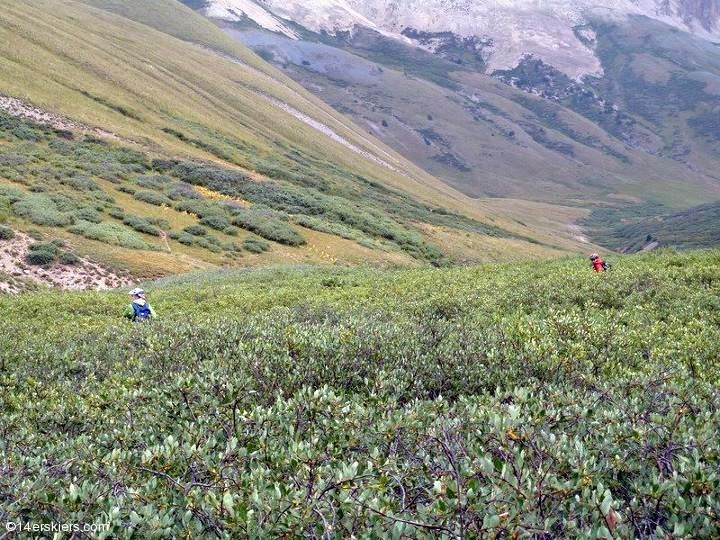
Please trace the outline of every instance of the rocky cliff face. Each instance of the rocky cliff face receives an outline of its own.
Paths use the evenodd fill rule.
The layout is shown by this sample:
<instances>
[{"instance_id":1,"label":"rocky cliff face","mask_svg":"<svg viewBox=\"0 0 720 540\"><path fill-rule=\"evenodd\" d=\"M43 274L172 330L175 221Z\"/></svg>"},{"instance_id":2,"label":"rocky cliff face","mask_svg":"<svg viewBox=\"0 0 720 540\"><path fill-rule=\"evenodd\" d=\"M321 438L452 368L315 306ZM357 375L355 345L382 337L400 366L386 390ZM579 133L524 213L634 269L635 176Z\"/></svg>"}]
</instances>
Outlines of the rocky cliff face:
<instances>
[{"instance_id":1,"label":"rocky cliff face","mask_svg":"<svg viewBox=\"0 0 720 540\"><path fill-rule=\"evenodd\" d=\"M691 25L695 22L699 24L708 32L716 36L720 30L720 3L715 0L683 0L678 3L676 10L677 15L682 17L686 24ZM670 4L670 2L664 2L664 4Z\"/></svg>"},{"instance_id":2,"label":"rocky cliff face","mask_svg":"<svg viewBox=\"0 0 720 540\"><path fill-rule=\"evenodd\" d=\"M476 49L489 71L513 69L525 57L530 55L541 60L574 79L590 74L601 75L602 69L594 49L594 35L586 25L592 19L600 18L616 20L638 15L658 20L706 39L720 42L720 3L716 0L610 0L600 3L595 0L498 0L491 2L478 2L471 0L209 0L206 9L207 16L228 20L250 19L262 27L297 38L290 21L315 32L350 31L357 26L369 28L435 52L441 52L458 42L480 44Z\"/></svg>"}]
</instances>

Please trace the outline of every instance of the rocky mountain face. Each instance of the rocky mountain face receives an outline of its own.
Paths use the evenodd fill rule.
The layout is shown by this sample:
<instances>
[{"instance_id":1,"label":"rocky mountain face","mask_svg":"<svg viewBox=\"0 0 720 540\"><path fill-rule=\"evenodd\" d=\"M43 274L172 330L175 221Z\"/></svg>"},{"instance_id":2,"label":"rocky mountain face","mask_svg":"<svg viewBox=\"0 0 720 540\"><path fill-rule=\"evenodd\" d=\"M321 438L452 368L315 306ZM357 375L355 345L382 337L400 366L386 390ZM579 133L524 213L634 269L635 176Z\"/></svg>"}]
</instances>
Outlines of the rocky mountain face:
<instances>
[{"instance_id":1,"label":"rocky mountain face","mask_svg":"<svg viewBox=\"0 0 720 540\"><path fill-rule=\"evenodd\" d=\"M472 0L290 0L210 0L205 3L205 13L212 18L234 21L249 19L262 27L298 39L298 32L289 21L314 32L338 33L351 31L359 26L391 35L432 51L442 51L452 41L470 40L470 45L484 58L489 71L512 69L528 54L540 59L573 78L602 73L602 65L594 50L594 31L587 26L593 19L624 20L632 16L641 16L656 20L706 39L720 41L720 4L715 0L615 0L599 3L595 0L502 0L491 2L476 2Z\"/></svg>"}]
</instances>

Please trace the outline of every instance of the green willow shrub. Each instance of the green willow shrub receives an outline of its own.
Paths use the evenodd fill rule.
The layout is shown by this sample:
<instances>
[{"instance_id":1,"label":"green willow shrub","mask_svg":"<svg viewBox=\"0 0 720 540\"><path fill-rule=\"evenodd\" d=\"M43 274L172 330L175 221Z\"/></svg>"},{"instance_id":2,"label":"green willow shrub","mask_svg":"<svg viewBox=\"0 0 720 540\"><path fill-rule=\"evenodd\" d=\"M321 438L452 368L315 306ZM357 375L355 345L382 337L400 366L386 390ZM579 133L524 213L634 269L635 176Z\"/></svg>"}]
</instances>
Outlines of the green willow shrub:
<instances>
[{"instance_id":1,"label":"green willow shrub","mask_svg":"<svg viewBox=\"0 0 720 540\"><path fill-rule=\"evenodd\" d=\"M220 247L225 251L232 253L240 253L242 250L242 246L236 242L232 241L231 242L227 242L221 243Z\"/></svg>"},{"instance_id":2,"label":"green willow shrub","mask_svg":"<svg viewBox=\"0 0 720 540\"><path fill-rule=\"evenodd\" d=\"M347 226L341 223L331 222L315 216L299 215L293 216L293 222L299 225L310 229L329 234L333 234L345 239L354 240L359 242L363 240L368 241L368 237L356 229Z\"/></svg>"},{"instance_id":3,"label":"green willow shrub","mask_svg":"<svg viewBox=\"0 0 720 540\"><path fill-rule=\"evenodd\" d=\"M29 251L41 251L48 252L53 254L57 254L60 248L64 246L64 242L60 239L54 239L54 240L43 242L38 242L33 244L29 246Z\"/></svg>"},{"instance_id":4,"label":"green willow shrub","mask_svg":"<svg viewBox=\"0 0 720 540\"><path fill-rule=\"evenodd\" d=\"M155 205L160 206L166 205L167 206L172 206L172 200L166 196L156 192L152 191L143 190L141 191L136 191L133 195L135 199Z\"/></svg>"},{"instance_id":5,"label":"green willow shrub","mask_svg":"<svg viewBox=\"0 0 720 540\"><path fill-rule=\"evenodd\" d=\"M139 186L147 189L158 190L162 189L173 182L172 178L165 175L157 174L152 175L142 175L137 178L136 182Z\"/></svg>"},{"instance_id":6,"label":"green willow shrub","mask_svg":"<svg viewBox=\"0 0 720 540\"><path fill-rule=\"evenodd\" d=\"M64 177L59 180L59 184L68 186L77 191L100 191L100 187L95 181L88 177L83 175L73 175L71 176Z\"/></svg>"},{"instance_id":7,"label":"green willow shrub","mask_svg":"<svg viewBox=\"0 0 720 540\"><path fill-rule=\"evenodd\" d=\"M125 218L125 211L122 207L114 206L108 209L108 214L112 217L121 220Z\"/></svg>"},{"instance_id":8,"label":"green willow shrub","mask_svg":"<svg viewBox=\"0 0 720 540\"><path fill-rule=\"evenodd\" d=\"M146 217L147 222L161 229L166 230L171 228L171 224L167 219L159 217Z\"/></svg>"},{"instance_id":9,"label":"green willow shrub","mask_svg":"<svg viewBox=\"0 0 720 540\"><path fill-rule=\"evenodd\" d=\"M202 224L212 228L219 231L223 231L232 227L229 219L219 211L213 213L209 213L202 216L199 221Z\"/></svg>"},{"instance_id":10,"label":"green willow shrub","mask_svg":"<svg viewBox=\"0 0 720 540\"><path fill-rule=\"evenodd\" d=\"M137 191L134 187L122 184L117 186L114 188L118 191L129 194L134 196Z\"/></svg>"},{"instance_id":11,"label":"green willow shrub","mask_svg":"<svg viewBox=\"0 0 720 540\"><path fill-rule=\"evenodd\" d=\"M458 268L386 270L294 267L210 272L166 278L152 284L152 299L163 317L151 325L122 324L116 310L124 292L42 293L1 300L5 330L15 339L0 341L0 368L5 374L0 403L6 438L0 450L7 466L0 478L0 520L47 522L59 516L78 522L108 522L111 528L101 538L173 537L480 538L718 538L720 393L720 255L716 251L617 257L612 273L593 274L582 259Z\"/></svg>"},{"instance_id":12,"label":"green willow shrub","mask_svg":"<svg viewBox=\"0 0 720 540\"><path fill-rule=\"evenodd\" d=\"M123 219L123 224L124 224L139 232L156 236L160 236L161 232L159 228L151 224L147 219L131 214L126 214Z\"/></svg>"},{"instance_id":13,"label":"green willow shrub","mask_svg":"<svg viewBox=\"0 0 720 540\"><path fill-rule=\"evenodd\" d=\"M200 218L217 214L222 212L218 206L210 201L198 199L194 199L190 200L182 200L175 204L175 209L178 210L194 214Z\"/></svg>"},{"instance_id":14,"label":"green willow shrub","mask_svg":"<svg viewBox=\"0 0 720 540\"><path fill-rule=\"evenodd\" d=\"M177 182L171 186L166 195L171 199L175 201L179 200L196 199L201 199L201 197L195 190L192 186L186 183L182 182Z\"/></svg>"},{"instance_id":15,"label":"green willow shrub","mask_svg":"<svg viewBox=\"0 0 720 540\"><path fill-rule=\"evenodd\" d=\"M304 245L306 241L290 224L278 218L275 213L252 209L243 209L241 210L236 210L232 220L232 224L250 231L268 240L272 240L285 245L294 246Z\"/></svg>"},{"instance_id":16,"label":"green willow shrub","mask_svg":"<svg viewBox=\"0 0 720 540\"><path fill-rule=\"evenodd\" d=\"M242 244L242 248L252 253L258 254L269 250L269 244L260 238L253 236L251 236L243 240Z\"/></svg>"},{"instance_id":17,"label":"green willow shrub","mask_svg":"<svg viewBox=\"0 0 720 540\"><path fill-rule=\"evenodd\" d=\"M68 212L60 211L55 201L45 194L31 194L16 202L12 206L13 211L17 216L22 217L37 225L56 227L63 227L74 223L74 216Z\"/></svg>"},{"instance_id":18,"label":"green willow shrub","mask_svg":"<svg viewBox=\"0 0 720 540\"><path fill-rule=\"evenodd\" d=\"M26 196L23 191L15 187L11 186L0 185L0 200L4 201L9 204L11 204L21 200Z\"/></svg>"},{"instance_id":19,"label":"green willow shrub","mask_svg":"<svg viewBox=\"0 0 720 540\"><path fill-rule=\"evenodd\" d=\"M213 237L199 237L197 240L197 244L202 247L216 253L223 251L219 241Z\"/></svg>"},{"instance_id":20,"label":"green willow shrub","mask_svg":"<svg viewBox=\"0 0 720 540\"><path fill-rule=\"evenodd\" d=\"M171 231L168 236L173 239L185 245L192 245L196 243L197 237L187 232Z\"/></svg>"},{"instance_id":21,"label":"green willow shrub","mask_svg":"<svg viewBox=\"0 0 720 540\"><path fill-rule=\"evenodd\" d=\"M74 217L78 220L82 220L87 221L93 223L98 223L102 222L102 215L95 209L87 207L84 207L74 212Z\"/></svg>"},{"instance_id":22,"label":"green willow shrub","mask_svg":"<svg viewBox=\"0 0 720 540\"><path fill-rule=\"evenodd\" d=\"M80 257L74 253L69 251L64 251L60 253L58 258L58 262L65 265L78 265L81 261Z\"/></svg>"},{"instance_id":23,"label":"green willow shrub","mask_svg":"<svg viewBox=\"0 0 720 540\"><path fill-rule=\"evenodd\" d=\"M156 250L160 248L155 245L147 243L135 232L122 225L115 223L102 223L96 224L80 220L77 224L67 229L71 232L92 240L96 240L132 249L147 249Z\"/></svg>"}]
</instances>

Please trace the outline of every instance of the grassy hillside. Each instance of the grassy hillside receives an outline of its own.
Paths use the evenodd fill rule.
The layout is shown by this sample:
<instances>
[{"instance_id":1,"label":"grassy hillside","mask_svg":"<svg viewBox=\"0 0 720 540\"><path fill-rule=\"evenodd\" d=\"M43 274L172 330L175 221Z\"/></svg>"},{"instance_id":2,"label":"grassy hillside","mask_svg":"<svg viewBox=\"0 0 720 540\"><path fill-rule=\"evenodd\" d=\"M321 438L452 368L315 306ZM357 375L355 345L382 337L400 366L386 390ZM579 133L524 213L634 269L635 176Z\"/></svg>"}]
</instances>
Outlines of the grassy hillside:
<instances>
[{"instance_id":1,"label":"grassy hillside","mask_svg":"<svg viewBox=\"0 0 720 540\"><path fill-rule=\"evenodd\" d=\"M601 243L623 252L633 252L645 249L654 249L658 247L671 247L681 249L691 249L720 243L720 203L709 203L678 212L669 212L662 207L648 205L641 207L606 208L594 211L584 222L587 227Z\"/></svg>"},{"instance_id":2,"label":"grassy hillside","mask_svg":"<svg viewBox=\"0 0 720 540\"><path fill-rule=\"evenodd\" d=\"M0 450L4 470L0 478L0 521L108 523L110 529L97 537L235 537L292 536L341 538L352 536L411 538L539 536L593 538L717 537L718 530L718 360L720 356L720 255L717 251L620 257L613 271L595 275L580 258L510 266L392 271L322 270L306 267L195 274L146 284L159 320L136 326L119 318L126 300L122 293L43 293L0 299L6 328L0 344L0 408L4 429Z\"/></svg>"},{"instance_id":3,"label":"grassy hillside","mask_svg":"<svg viewBox=\"0 0 720 540\"><path fill-rule=\"evenodd\" d=\"M0 218L9 226L48 241L59 237L79 254L140 277L219 265L252 265L291 262L406 264L509 259L557 254L579 245L569 234L532 230L458 193L381 144L188 8L175 1L154 2L150 8L143 2L41 0L33 3L4 2L0 14L0 97L5 109L17 115L15 97L32 118L0 117ZM56 115L53 128L46 127L48 111Z\"/></svg>"},{"instance_id":4,"label":"grassy hillside","mask_svg":"<svg viewBox=\"0 0 720 540\"><path fill-rule=\"evenodd\" d=\"M649 141L642 141L655 152L692 166L695 170L710 171L715 178L719 159L720 125L716 109L720 101L720 50L716 44L682 33L646 18L635 17L628 26L596 23L598 30L598 54L602 60L606 75L603 79L593 82L600 94L634 116L636 124L652 131L657 140L657 148ZM625 127L631 134L636 126L630 125Z\"/></svg>"},{"instance_id":5,"label":"grassy hillside","mask_svg":"<svg viewBox=\"0 0 720 540\"><path fill-rule=\"evenodd\" d=\"M663 141L655 148L653 128L643 117L634 118L636 106L605 90L597 92L609 104L618 104L625 116L606 113L593 92L567 78L531 62L503 76L517 86L518 90L479 73L476 66L442 59L367 31L334 38L306 34L307 42L298 42L236 25L227 29L230 35L252 47L319 96L410 159L465 193L579 204L586 206L619 194L680 207L720 196L720 183L714 176L718 157L712 146L699 140L692 152L699 158L689 164L662 150ZM655 94L651 101L667 117L675 112ZM623 119L633 122L633 141L622 135ZM619 76L612 69L602 83L609 87ZM632 94L634 86L623 80L623 91ZM685 127L688 137L695 138L693 131ZM717 74L711 65L706 75ZM618 42L607 48L622 47ZM578 90L567 95L568 88Z\"/></svg>"},{"instance_id":6,"label":"grassy hillside","mask_svg":"<svg viewBox=\"0 0 720 540\"><path fill-rule=\"evenodd\" d=\"M325 101L427 171L443 179L460 191L479 198L493 197L492 206L507 207L509 201L531 201L602 211L609 207L620 213L633 212L625 206L656 208L662 213L684 212L697 205L720 199L720 155L715 134L720 132L717 122L720 51L715 45L641 17L627 25L598 20L591 23L598 42L592 44L603 64L604 76L576 81L533 57L523 60L516 69L485 75L483 65L457 51L435 56L367 30L333 36L304 33L305 41L299 42L256 29L251 23L223 23L229 35L252 48ZM616 234L601 221L593 221L593 227L584 233L595 242L615 247L620 244L609 238ZM524 204L524 220L540 228L544 205ZM712 234L699 230L687 246L717 247Z\"/></svg>"}]
</instances>

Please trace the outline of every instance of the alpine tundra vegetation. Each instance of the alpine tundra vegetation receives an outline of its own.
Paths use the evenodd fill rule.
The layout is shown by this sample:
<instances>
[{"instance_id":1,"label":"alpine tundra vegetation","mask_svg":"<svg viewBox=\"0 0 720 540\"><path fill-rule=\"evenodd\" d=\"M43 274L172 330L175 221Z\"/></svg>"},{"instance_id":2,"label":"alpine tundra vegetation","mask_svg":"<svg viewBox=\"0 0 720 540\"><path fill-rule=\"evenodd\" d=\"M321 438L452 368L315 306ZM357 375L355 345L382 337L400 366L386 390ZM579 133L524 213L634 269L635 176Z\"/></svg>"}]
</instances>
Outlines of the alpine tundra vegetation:
<instances>
[{"instance_id":1,"label":"alpine tundra vegetation","mask_svg":"<svg viewBox=\"0 0 720 540\"><path fill-rule=\"evenodd\" d=\"M594 274L576 257L547 262L465 268L382 271L293 268L214 272L167 278L146 287L161 318L154 322L117 324L126 292L36 293L0 301L5 320L2 347L0 521L110 523L104 538L259 538L280 536L326 538L710 538L719 536L720 316L720 252L675 252L620 257L611 272Z\"/></svg>"}]
</instances>

